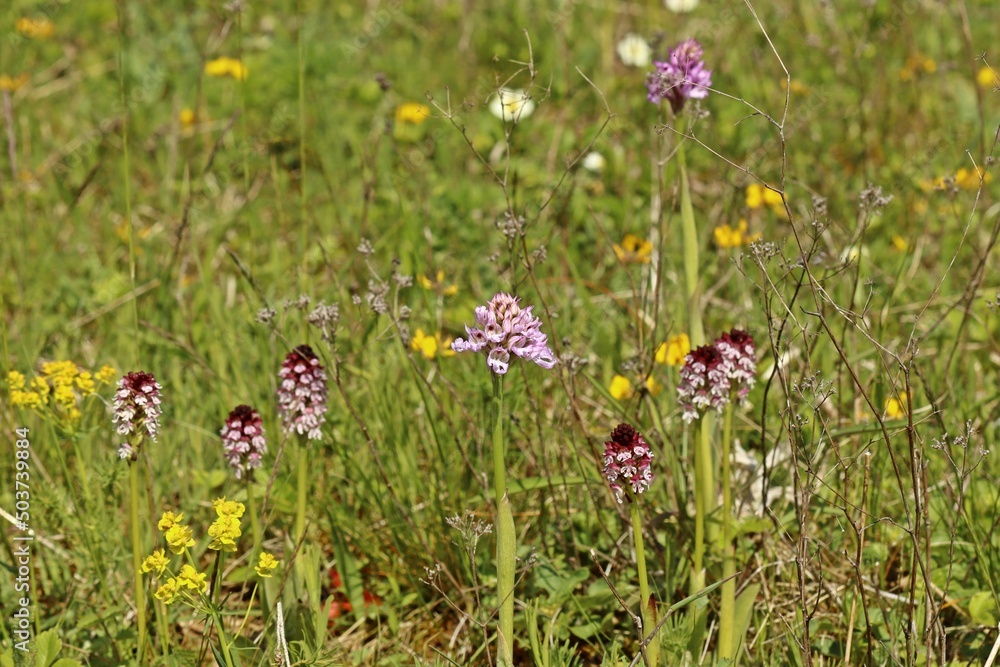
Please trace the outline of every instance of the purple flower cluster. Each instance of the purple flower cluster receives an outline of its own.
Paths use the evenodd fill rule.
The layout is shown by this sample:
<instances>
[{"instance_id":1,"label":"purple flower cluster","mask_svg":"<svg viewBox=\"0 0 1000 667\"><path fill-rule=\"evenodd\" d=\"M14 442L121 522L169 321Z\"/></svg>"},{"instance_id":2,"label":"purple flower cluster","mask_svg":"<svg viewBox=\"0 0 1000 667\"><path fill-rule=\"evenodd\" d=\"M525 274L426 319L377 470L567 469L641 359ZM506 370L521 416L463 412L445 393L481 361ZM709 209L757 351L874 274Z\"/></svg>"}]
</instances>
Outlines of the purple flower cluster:
<instances>
[{"instance_id":1,"label":"purple flower cluster","mask_svg":"<svg viewBox=\"0 0 1000 667\"><path fill-rule=\"evenodd\" d=\"M743 402L754 384L756 371L755 344L749 333L738 329L734 329L723 335L712 344L699 347L686 356L684 366L680 372L680 382L677 388L678 396L683 408L682 418L689 424L709 408L719 411L731 400L732 393L735 389L736 400Z\"/></svg>"},{"instance_id":2,"label":"purple flower cluster","mask_svg":"<svg viewBox=\"0 0 1000 667\"><path fill-rule=\"evenodd\" d=\"M623 498L642 493L648 488L653 476L650 465L653 455L643 436L627 423L621 423L612 431L610 440L605 443L604 462L603 473L616 496L617 501L621 503ZM622 487L623 483L628 485L627 489Z\"/></svg>"},{"instance_id":3,"label":"purple flower cluster","mask_svg":"<svg viewBox=\"0 0 1000 667\"><path fill-rule=\"evenodd\" d=\"M458 337L452 344L454 352L486 352L488 367L498 375L507 374L511 353L548 369L552 368L556 362L553 352L547 345L547 336L541 332L541 321L532 315L532 307L521 308L518 304L519 298L503 293L497 293L487 305L475 308L476 328L466 327L468 341Z\"/></svg>"},{"instance_id":4,"label":"purple flower cluster","mask_svg":"<svg viewBox=\"0 0 1000 667\"><path fill-rule=\"evenodd\" d=\"M116 430L119 435L127 436L129 441L119 447L119 456L124 459L137 460L138 449L144 436L148 436L152 441L156 441L161 411L160 385L156 381L153 375L142 371L128 373L119 380L113 403L113 423L117 424Z\"/></svg>"},{"instance_id":5,"label":"purple flower cluster","mask_svg":"<svg viewBox=\"0 0 1000 667\"><path fill-rule=\"evenodd\" d=\"M648 90L648 101L659 105L663 99L668 100L674 113L679 113L687 99L705 99L708 94L708 89L712 84L711 75L713 71L705 69L702 46L695 40L689 39L679 43L670 53L667 61L654 61L655 70L647 75L646 85Z\"/></svg>"},{"instance_id":6,"label":"purple flower cluster","mask_svg":"<svg viewBox=\"0 0 1000 667\"><path fill-rule=\"evenodd\" d=\"M258 412L250 406L244 405L239 405L230 414L220 432L223 440L225 458L233 469L237 479L242 479L244 474L257 468L261 467L261 457L266 451L266 441L262 421Z\"/></svg>"},{"instance_id":7,"label":"purple flower cluster","mask_svg":"<svg viewBox=\"0 0 1000 667\"><path fill-rule=\"evenodd\" d=\"M324 368L309 345L300 345L290 352L285 358L279 373L278 401L279 413L286 434L296 433L300 435L307 435L309 439L321 439L321 427L325 420L327 393L327 380Z\"/></svg>"}]
</instances>

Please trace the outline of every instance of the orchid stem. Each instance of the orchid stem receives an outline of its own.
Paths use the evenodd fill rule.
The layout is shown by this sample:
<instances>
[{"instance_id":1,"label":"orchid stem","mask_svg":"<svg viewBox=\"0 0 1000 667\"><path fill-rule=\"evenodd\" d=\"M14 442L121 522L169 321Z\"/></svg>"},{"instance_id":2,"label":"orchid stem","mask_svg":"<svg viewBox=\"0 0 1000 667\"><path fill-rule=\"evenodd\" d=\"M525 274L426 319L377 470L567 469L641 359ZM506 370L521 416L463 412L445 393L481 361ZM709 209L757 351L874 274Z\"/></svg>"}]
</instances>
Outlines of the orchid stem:
<instances>
[{"instance_id":1,"label":"orchid stem","mask_svg":"<svg viewBox=\"0 0 1000 667\"><path fill-rule=\"evenodd\" d=\"M496 527L497 531L497 587L499 607L498 640L498 651L497 664L501 667L513 667L512 647L513 643L514 586L516 563L516 535L510 502L506 487L506 476L504 456L505 444L503 437L503 375L493 373L493 425L494 491L497 507Z\"/></svg>"}]
</instances>

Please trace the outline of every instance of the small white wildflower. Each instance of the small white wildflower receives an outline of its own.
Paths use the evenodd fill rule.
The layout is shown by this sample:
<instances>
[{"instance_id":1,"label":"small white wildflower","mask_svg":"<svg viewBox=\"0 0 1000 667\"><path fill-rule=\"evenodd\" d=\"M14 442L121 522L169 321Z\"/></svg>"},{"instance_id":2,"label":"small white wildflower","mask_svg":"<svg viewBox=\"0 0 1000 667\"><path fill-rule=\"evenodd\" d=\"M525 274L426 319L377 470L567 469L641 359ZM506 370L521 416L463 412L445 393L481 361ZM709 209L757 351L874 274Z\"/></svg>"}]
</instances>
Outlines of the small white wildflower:
<instances>
[{"instance_id":1,"label":"small white wildflower","mask_svg":"<svg viewBox=\"0 0 1000 667\"><path fill-rule=\"evenodd\" d=\"M496 117L506 122L512 122L516 123L532 114L535 108L535 104L526 90L516 89L500 88L497 94L491 97L489 104L490 112Z\"/></svg>"},{"instance_id":2,"label":"small white wildflower","mask_svg":"<svg viewBox=\"0 0 1000 667\"><path fill-rule=\"evenodd\" d=\"M664 3L667 9L676 13L686 13L695 9L699 3L699 0L665 0Z\"/></svg>"},{"instance_id":3,"label":"small white wildflower","mask_svg":"<svg viewBox=\"0 0 1000 667\"><path fill-rule=\"evenodd\" d=\"M633 33L628 33L622 40L618 42L616 49L619 57L626 66L641 68L647 67L651 60L651 46L640 36Z\"/></svg>"},{"instance_id":4,"label":"small white wildflower","mask_svg":"<svg viewBox=\"0 0 1000 667\"><path fill-rule=\"evenodd\" d=\"M599 152L590 152L583 158L582 163L583 168L591 172L596 173L602 172L605 166L606 162L605 158Z\"/></svg>"}]
</instances>

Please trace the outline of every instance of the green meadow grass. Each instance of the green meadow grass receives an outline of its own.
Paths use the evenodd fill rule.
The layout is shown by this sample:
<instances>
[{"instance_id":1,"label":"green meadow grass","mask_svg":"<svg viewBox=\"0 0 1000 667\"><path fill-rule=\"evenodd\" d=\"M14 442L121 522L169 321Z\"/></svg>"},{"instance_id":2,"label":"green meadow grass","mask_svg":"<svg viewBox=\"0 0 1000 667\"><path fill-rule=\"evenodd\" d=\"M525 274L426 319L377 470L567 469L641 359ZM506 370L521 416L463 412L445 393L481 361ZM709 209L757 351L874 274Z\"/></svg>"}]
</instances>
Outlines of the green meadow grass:
<instances>
[{"instance_id":1,"label":"green meadow grass","mask_svg":"<svg viewBox=\"0 0 1000 667\"><path fill-rule=\"evenodd\" d=\"M257 499L264 541L254 546L248 520L226 575L222 608L240 665L270 665L277 645L275 602L281 601L294 665L483 665L495 658L495 579L490 433L491 380L481 355L425 356L408 343L417 330L453 339L497 291L513 292L534 308L561 362L552 371L514 362L504 388L508 477L518 536L514 663L520 665L629 665L640 649L631 615L640 605L628 509L616 503L601 475L603 443L621 420L634 424L653 446L655 479L643 503L647 565L661 611L687 597L694 537L694 429L685 428L675 395L679 369L653 362L659 343L687 330L677 145L683 139L699 240L702 314L708 339L740 326L757 339L758 382L735 416L734 436L748 456L735 463L737 614L746 628L739 660L744 665L982 665L993 646L1000 614L1000 469L995 461L1000 408L998 209L994 159L1000 119L997 90L976 77L995 61L996 11L991 2L713 3L676 15L657 2L253 2L239 12L221 3L11 2L0 13L0 76L28 75L25 85L4 95L0 161L2 368L34 377L47 360L152 372L164 388L160 440L145 447L140 526L130 526L128 473L110 417L111 385L82 400L74 425L14 405L4 388L1 508L15 511L15 429L29 428L32 526L31 651L15 651L16 527L3 530L1 664L133 664L137 633L130 530L139 528L145 555L163 543L155 524L164 510L183 511L195 532L194 558L203 572L213 567L206 534L214 498ZM306 538L295 544L296 442L283 437L276 410L277 371L286 352L305 342L317 350L331 381L323 439L310 445ZM684 37L700 39L714 91L676 121L646 100L645 69L625 66L614 47L630 31L649 39L658 58ZM219 637L205 617L182 605L157 605L147 576L148 647L139 664L214 664ZM716 664L719 594L713 590L663 623L662 664ZM236 482L226 465L218 432L230 410L242 402L260 409L270 445L252 486ZM538 108L514 126L491 115L487 101L500 86L528 89ZM253 548L274 552L283 565L251 603ZM713 229L743 220L760 245L719 249ZM614 251L628 233L653 242L651 263L622 262ZM747 206L747 187L758 182L782 192L787 212ZM223 56L243 59L247 79L205 76L205 63ZM326 336L306 319L320 302L340 307L334 335ZM51 20L54 35L27 39L15 27L24 16ZM612 395L615 374L640 387L651 374L663 391ZM394 116L407 101L428 105L430 118L407 126ZM706 584L722 578L722 549L708 550ZM588 171L579 158L594 150L606 159L602 172ZM910 412L886 414L889 400L902 397ZM707 520L712 535L722 523L718 509ZM524 218L508 236L501 222Z\"/></svg>"}]
</instances>

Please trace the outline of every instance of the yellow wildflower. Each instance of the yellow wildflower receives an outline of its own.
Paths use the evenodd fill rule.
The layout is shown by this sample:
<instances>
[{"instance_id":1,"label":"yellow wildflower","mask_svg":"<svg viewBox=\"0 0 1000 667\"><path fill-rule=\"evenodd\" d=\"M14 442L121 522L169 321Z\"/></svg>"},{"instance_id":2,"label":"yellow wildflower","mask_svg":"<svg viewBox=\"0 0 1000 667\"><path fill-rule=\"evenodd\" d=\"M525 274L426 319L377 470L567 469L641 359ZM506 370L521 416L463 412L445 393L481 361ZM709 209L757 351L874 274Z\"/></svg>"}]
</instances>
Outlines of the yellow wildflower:
<instances>
[{"instance_id":1,"label":"yellow wildflower","mask_svg":"<svg viewBox=\"0 0 1000 667\"><path fill-rule=\"evenodd\" d=\"M609 389L609 393L617 400L626 400L632 397L634 393L631 381L627 378L621 375L615 375L612 379Z\"/></svg>"},{"instance_id":2,"label":"yellow wildflower","mask_svg":"<svg viewBox=\"0 0 1000 667\"><path fill-rule=\"evenodd\" d=\"M977 167L972 170L964 168L958 169L955 175L955 183L959 188L969 190L975 190L979 188L981 181L985 186L991 179L991 174L987 172L981 167Z\"/></svg>"},{"instance_id":3,"label":"yellow wildflower","mask_svg":"<svg viewBox=\"0 0 1000 667\"><path fill-rule=\"evenodd\" d=\"M26 378L23 374L15 370L8 371L8 387L12 390L22 390L25 388Z\"/></svg>"},{"instance_id":4,"label":"yellow wildflower","mask_svg":"<svg viewBox=\"0 0 1000 667\"><path fill-rule=\"evenodd\" d=\"M104 384L109 383L117 376L117 372L115 368L109 365L104 365L94 376L98 383Z\"/></svg>"},{"instance_id":5,"label":"yellow wildflower","mask_svg":"<svg viewBox=\"0 0 1000 667\"><path fill-rule=\"evenodd\" d=\"M686 333L682 333L671 337L667 342L660 344L655 353L655 362L672 366L677 366L683 364L686 356L691 351L690 340Z\"/></svg>"},{"instance_id":6,"label":"yellow wildflower","mask_svg":"<svg viewBox=\"0 0 1000 667\"><path fill-rule=\"evenodd\" d=\"M41 367L41 373L54 387L65 386L72 386L74 379L79 373L79 369L76 364L70 361L54 361L43 363Z\"/></svg>"},{"instance_id":7,"label":"yellow wildflower","mask_svg":"<svg viewBox=\"0 0 1000 667\"><path fill-rule=\"evenodd\" d=\"M891 396L885 400L885 416L891 419L901 419L906 416L906 402L908 397L907 393L904 391L899 393L899 398Z\"/></svg>"},{"instance_id":8,"label":"yellow wildflower","mask_svg":"<svg viewBox=\"0 0 1000 667\"><path fill-rule=\"evenodd\" d=\"M216 59L206 62L204 69L205 75L216 77L223 77L228 76L240 80L245 80L248 75L247 69L238 58L221 57Z\"/></svg>"},{"instance_id":9,"label":"yellow wildflower","mask_svg":"<svg viewBox=\"0 0 1000 667\"><path fill-rule=\"evenodd\" d=\"M932 59L921 54L915 54L907 57L905 64L899 71L899 81L912 81L917 76L925 73L929 74L935 72L937 68L936 62Z\"/></svg>"},{"instance_id":10,"label":"yellow wildflower","mask_svg":"<svg viewBox=\"0 0 1000 667\"><path fill-rule=\"evenodd\" d=\"M751 209L761 208L767 206L773 209L779 209L783 210L783 203L781 195L777 192L757 183L752 183L746 187L746 206Z\"/></svg>"},{"instance_id":11,"label":"yellow wildflower","mask_svg":"<svg viewBox=\"0 0 1000 667\"><path fill-rule=\"evenodd\" d=\"M43 395L36 391L11 390L11 402L13 406L29 409L40 409L45 406L45 399L43 399Z\"/></svg>"},{"instance_id":12,"label":"yellow wildflower","mask_svg":"<svg viewBox=\"0 0 1000 667\"><path fill-rule=\"evenodd\" d=\"M433 359L439 354L443 357L447 357L454 356L455 352L450 348L453 338L444 338L440 332L436 333L432 336L426 335L422 329L417 328L411 341L411 350L418 351L427 359Z\"/></svg>"},{"instance_id":13,"label":"yellow wildflower","mask_svg":"<svg viewBox=\"0 0 1000 667\"><path fill-rule=\"evenodd\" d=\"M721 224L714 229L714 238L716 246L722 249L734 248L749 244L760 239L760 233L751 235L747 234L748 224L745 219L740 219L739 224L735 227L725 224Z\"/></svg>"},{"instance_id":14,"label":"yellow wildflower","mask_svg":"<svg viewBox=\"0 0 1000 667\"><path fill-rule=\"evenodd\" d=\"M146 557L141 566L141 572L148 573L155 570L158 576L164 572L170 560L165 555L164 549L157 549L150 555Z\"/></svg>"},{"instance_id":15,"label":"yellow wildflower","mask_svg":"<svg viewBox=\"0 0 1000 667\"><path fill-rule=\"evenodd\" d=\"M937 177L932 179L921 179L918 183L921 190L927 192L934 190L944 190L947 184L944 177Z\"/></svg>"},{"instance_id":16,"label":"yellow wildflower","mask_svg":"<svg viewBox=\"0 0 1000 667\"><path fill-rule=\"evenodd\" d=\"M633 234L629 233L623 237L621 244L614 244L613 248L616 255L620 261L627 264L634 263L639 263L646 264L650 263L653 247L652 243Z\"/></svg>"},{"instance_id":17,"label":"yellow wildflower","mask_svg":"<svg viewBox=\"0 0 1000 667\"><path fill-rule=\"evenodd\" d=\"M197 117L194 111L189 108L183 108L178 114L178 122L183 130L191 130L197 122Z\"/></svg>"},{"instance_id":18,"label":"yellow wildflower","mask_svg":"<svg viewBox=\"0 0 1000 667\"><path fill-rule=\"evenodd\" d=\"M92 395L95 391L95 385L92 373L88 371L81 371L75 379L76 385L82 396L87 396Z\"/></svg>"},{"instance_id":19,"label":"yellow wildflower","mask_svg":"<svg viewBox=\"0 0 1000 667\"><path fill-rule=\"evenodd\" d=\"M38 38L42 39L51 37L54 33L54 24L46 18L35 18L21 17L15 23L15 27L16 31L31 39Z\"/></svg>"},{"instance_id":20,"label":"yellow wildflower","mask_svg":"<svg viewBox=\"0 0 1000 667\"><path fill-rule=\"evenodd\" d=\"M180 585L176 578L169 578L166 583L160 586L154 593L154 597L168 605L174 602L180 594Z\"/></svg>"},{"instance_id":21,"label":"yellow wildflower","mask_svg":"<svg viewBox=\"0 0 1000 667\"><path fill-rule=\"evenodd\" d=\"M24 73L15 77L6 74L0 75L0 91L14 92L26 84L29 78L28 75Z\"/></svg>"},{"instance_id":22,"label":"yellow wildflower","mask_svg":"<svg viewBox=\"0 0 1000 667\"><path fill-rule=\"evenodd\" d=\"M655 380L654 376L650 376L646 379L645 384L646 389L653 397L657 397L661 393L663 388L661 384Z\"/></svg>"},{"instance_id":23,"label":"yellow wildflower","mask_svg":"<svg viewBox=\"0 0 1000 667\"><path fill-rule=\"evenodd\" d=\"M899 252L905 252L908 248L908 244L906 240L902 237L897 234L892 236L891 242L894 249Z\"/></svg>"},{"instance_id":24,"label":"yellow wildflower","mask_svg":"<svg viewBox=\"0 0 1000 667\"><path fill-rule=\"evenodd\" d=\"M213 501L213 507L219 517L231 516L238 518L243 517L245 510L245 506L240 502L227 500L224 496Z\"/></svg>"},{"instance_id":25,"label":"yellow wildflower","mask_svg":"<svg viewBox=\"0 0 1000 667\"><path fill-rule=\"evenodd\" d=\"M171 511L164 511L162 514L157 526L161 532L165 532L175 525L181 523L185 515L181 512L176 514Z\"/></svg>"},{"instance_id":26,"label":"yellow wildflower","mask_svg":"<svg viewBox=\"0 0 1000 667\"><path fill-rule=\"evenodd\" d=\"M793 79L792 78L790 87L786 79L781 79L780 86L784 91L790 89L793 94L804 95L808 94L810 90L808 86L797 80Z\"/></svg>"},{"instance_id":27,"label":"yellow wildflower","mask_svg":"<svg viewBox=\"0 0 1000 667\"><path fill-rule=\"evenodd\" d=\"M53 388L52 396L55 403L65 408L68 408L74 405L76 398L72 386L58 385Z\"/></svg>"},{"instance_id":28,"label":"yellow wildflower","mask_svg":"<svg viewBox=\"0 0 1000 667\"><path fill-rule=\"evenodd\" d=\"M438 270L434 280L427 276L422 274L417 275L417 283L424 289L434 291L446 296L452 296L458 293L458 286L455 284L445 285L445 275L442 270Z\"/></svg>"},{"instance_id":29,"label":"yellow wildflower","mask_svg":"<svg viewBox=\"0 0 1000 667\"><path fill-rule=\"evenodd\" d=\"M194 546L195 543L192 536L192 530L188 527L181 524L175 523L166 530L164 536L170 550L175 554L182 554L188 548Z\"/></svg>"},{"instance_id":30,"label":"yellow wildflower","mask_svg":"<svg viewBox=\"0 0 1000 667\"><path fill-rule=\"evenodd\" d=\"M185 564L182 568L176 580L179 586L193 590L200 593L208 591L208 586L206 579L207 575L204 573L199 573L191 564Z\"/></svg>"},{"instance_id":31,"label":"yellow wildflower","mask_svg":"<svg viewBox=\"0 0 1000 667\"><path fill-rule=\"evenodd\" d=\"M399 124L407 124L418 125L424 122L430 115L431 111L429 107L423 104L412 102L408 102L398 106L395 112L395 122Z\"/></svg>"},{"instance_id":32,"label":"yellow wildflower","mask_svg":"<svg viewBox=\"0 0 1000 667\"><path fill-rule=\"evenodd\" d=\"M1000 78L992 68L988 66L984 66L977 72L976 79L978 85L985 88L995 88L1000 86Z\"/></svg>"},{"instance_id":33,"label":"yellow wildflower","mask_svg":"<svg viewBox=\"0 0 1000 667\"><path fill-rule=\"evenodd\" d=\"M278 567L279 563L272 554L263 551L259 556L259 560L255 568L258 575L263 578L268 578L272 576L274 570Z\"/></svg>"},{"instance_id":34,"label":"yellow wildflower","mask_svg":"<svg viewBox=\"0 0 1000 667\"><path fill-rule=\"evenodd\" d=\"M210 526L208 533L212 540L209 545L209 549L231 552L236 551L236 540L242 535L240 525L240 521L237 516L229 514L230 515L220 515Z\"/></svg>"}]
</instances>

